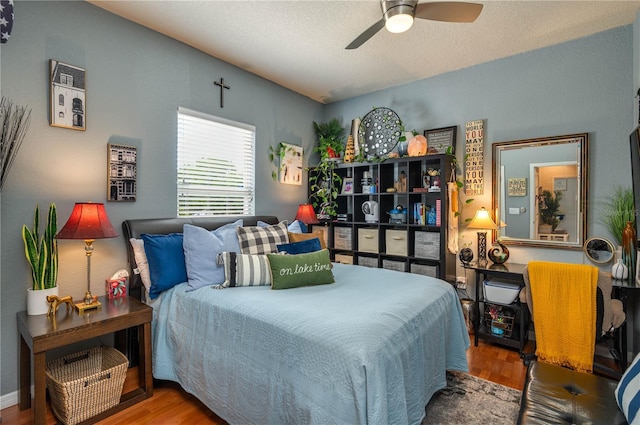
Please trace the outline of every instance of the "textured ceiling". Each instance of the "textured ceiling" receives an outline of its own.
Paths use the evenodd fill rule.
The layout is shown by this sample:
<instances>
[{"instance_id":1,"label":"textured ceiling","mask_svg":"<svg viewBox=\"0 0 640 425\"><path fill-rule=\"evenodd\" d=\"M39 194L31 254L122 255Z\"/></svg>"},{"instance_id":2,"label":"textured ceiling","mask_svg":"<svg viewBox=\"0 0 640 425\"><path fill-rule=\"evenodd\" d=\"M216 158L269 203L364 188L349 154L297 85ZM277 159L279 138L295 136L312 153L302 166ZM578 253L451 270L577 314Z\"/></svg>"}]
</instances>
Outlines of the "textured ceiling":
<instances>
[{"instance_id":1,"label":"textured ceiling","mask_svg":"<svg viewBox=\"0 0 640 425\"><path fill-rule=\"evenodd\" d=\"M633 23L640 8L640 1L540 1L520 0L498 1L475 1L485 6L475 23L464 24L417 20L409 31L402 34L392 34L383 29L359 49L346 51L344 47L381 17L379 0L348 1L344 0L248 1L101 1L87 0L92 4L171 37L213 56L323 103L332 102L559 43Z\"/></svg>"}]
</instances>

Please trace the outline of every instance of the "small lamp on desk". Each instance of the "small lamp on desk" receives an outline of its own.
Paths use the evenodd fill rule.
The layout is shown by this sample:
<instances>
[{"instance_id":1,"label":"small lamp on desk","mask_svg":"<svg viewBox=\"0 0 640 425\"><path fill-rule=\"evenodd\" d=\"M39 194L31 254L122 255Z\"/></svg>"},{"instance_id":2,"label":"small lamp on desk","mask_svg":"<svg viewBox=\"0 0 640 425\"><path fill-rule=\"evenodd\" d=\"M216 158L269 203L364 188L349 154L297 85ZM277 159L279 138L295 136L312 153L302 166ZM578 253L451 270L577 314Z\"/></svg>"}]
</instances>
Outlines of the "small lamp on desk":
<instances>
[{"instance_id":1,"label":"small lamp on desk","mask_svg":"<svg viewBox=\"0 0 640 425\"><path fill-rule=\"evenodd\" d=\"M103 203L95 203L88 202L84 203L76 203L72 212L67 222L57 235L57 239L80 239L85 241L85 251L87 259L87 289L82 303L76 304L78 311L83 312L84 310L96 308L101 305L99 301L95 300L90 291L90 277L91 257L93 250L93 243L95 239L110 238L118 236L107 215Z\"/></svg>"},{"instance_id":2,"label":"small lamp on desk","mask_svg":"<svg viewBox=\"0 0 640 425\"><path fill-rule=\"evenodd\" d=\"M312 224L318 224L320 223L314 210L312 204L300 204L298 208L297 213L294 219L304 223L307 227L308 232L308 226Z\"/></svg>"},{"instance_id":3,"label":"small lamp on desk","mask_svg":"<svg viewBox=\"0 0 640 425\"><path fill-rule=\"evenodd\" d=\"M490 216L488 211L483 207L476 211L476 213L473 219L468 226L469 229L478 229L477 235L478 239L478 263L481 265L487 265L486 250L486 236L488 230L497 230L498 227Z\"/></svg>"}]
</instances>

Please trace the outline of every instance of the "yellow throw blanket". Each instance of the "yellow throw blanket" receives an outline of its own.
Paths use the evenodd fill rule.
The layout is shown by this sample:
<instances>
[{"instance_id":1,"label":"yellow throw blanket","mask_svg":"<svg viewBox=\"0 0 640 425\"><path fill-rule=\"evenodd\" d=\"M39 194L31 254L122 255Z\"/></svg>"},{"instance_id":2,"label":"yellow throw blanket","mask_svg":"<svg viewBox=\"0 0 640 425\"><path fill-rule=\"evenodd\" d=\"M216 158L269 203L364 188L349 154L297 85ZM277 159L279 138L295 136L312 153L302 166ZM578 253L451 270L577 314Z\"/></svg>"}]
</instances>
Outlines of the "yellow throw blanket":
<instances>
[{"instance_id":1,"label":"yellow throw blanket","mask_svg":"<svg viewBox=\"0 0 640 425\"><path fill-rule=\"evenodd\" d=\"M548 262L530 262L528 266L537 349L536 354L539 360L585 372L591 372L593 368L593 360L595 349L596 294L598 271L596 267L585 265Z\"/></svg>"}]
</instances>

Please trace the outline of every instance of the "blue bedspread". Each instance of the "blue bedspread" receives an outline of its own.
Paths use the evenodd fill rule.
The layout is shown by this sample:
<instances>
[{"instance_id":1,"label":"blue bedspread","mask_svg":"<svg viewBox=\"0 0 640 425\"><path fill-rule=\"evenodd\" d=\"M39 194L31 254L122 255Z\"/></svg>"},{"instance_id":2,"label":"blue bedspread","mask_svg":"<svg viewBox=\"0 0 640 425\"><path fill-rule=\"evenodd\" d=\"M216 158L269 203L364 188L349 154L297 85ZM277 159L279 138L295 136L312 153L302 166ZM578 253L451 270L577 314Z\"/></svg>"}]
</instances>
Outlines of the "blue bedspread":
<instances>
[{"instance_id":1,"label":"blue bedspread","mask_svg":"<svg viewBox=\"0 0 640 425\"><path fill-rule=\"evenodd\" d=\"M459 301L451 284L420 275L334 263L335 284L276 291L266 287L245 287L217 290L205 288L186 293L187 284L181 284L166 292L154 302L153 339L153 374L155 378L176 381L226 421L235 424L419 424L425 413L425 407L432 395L446 385L445 369L468 371L465 351L470 345Z\"/></svg>"}]
</instances>

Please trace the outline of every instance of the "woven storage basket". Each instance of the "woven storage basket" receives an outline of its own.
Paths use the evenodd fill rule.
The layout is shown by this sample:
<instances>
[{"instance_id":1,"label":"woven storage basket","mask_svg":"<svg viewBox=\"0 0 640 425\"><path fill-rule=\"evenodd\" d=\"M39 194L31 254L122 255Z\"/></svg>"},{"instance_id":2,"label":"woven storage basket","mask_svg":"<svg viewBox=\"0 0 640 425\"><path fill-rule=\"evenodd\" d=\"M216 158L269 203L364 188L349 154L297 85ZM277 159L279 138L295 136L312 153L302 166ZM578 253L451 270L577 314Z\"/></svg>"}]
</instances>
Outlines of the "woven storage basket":
<instances>
[{"instance_id":1,"label":"woven storage basket","mask_svg":"<svg viewBox=\"0 0 640 425\"><path fill-rule=\"evenodd\" d=\"M119 403L126 375L128 360L124 355L112 347L105 346L94 348L48 362L46 366L46 377L53 411L56 417L64 424L76 424L99 414L115 406Z\"/></svg>"}]
</instances>

